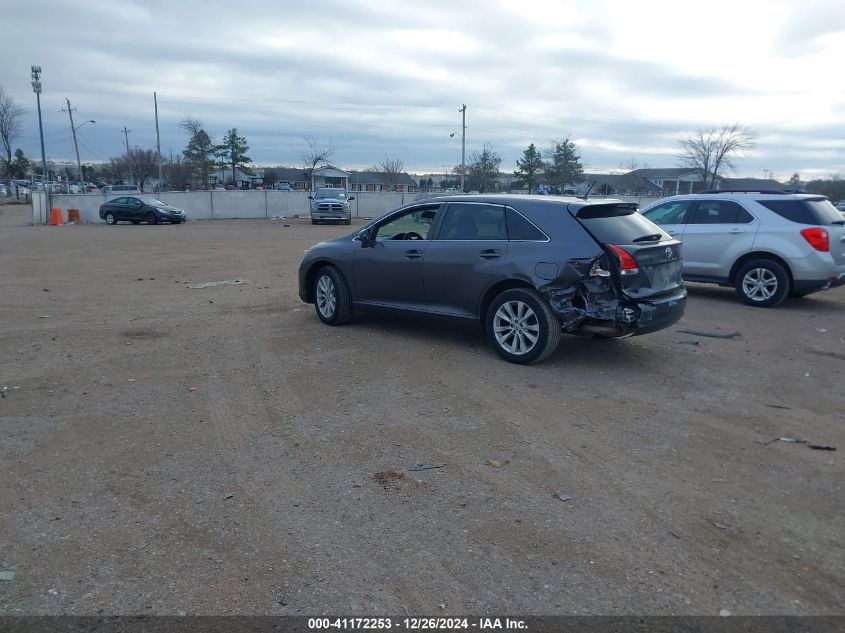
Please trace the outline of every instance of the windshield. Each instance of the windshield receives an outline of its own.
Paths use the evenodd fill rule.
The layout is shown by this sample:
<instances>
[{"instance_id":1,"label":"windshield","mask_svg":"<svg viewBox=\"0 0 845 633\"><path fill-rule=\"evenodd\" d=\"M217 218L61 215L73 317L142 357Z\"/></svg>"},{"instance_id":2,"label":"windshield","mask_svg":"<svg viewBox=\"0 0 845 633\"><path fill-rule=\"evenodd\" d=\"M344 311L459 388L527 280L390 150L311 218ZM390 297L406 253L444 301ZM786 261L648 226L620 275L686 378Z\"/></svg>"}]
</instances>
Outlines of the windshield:
<instances>
[{"instance_id":1,"label":"windshield","mask_svg":"<svg viewBox=\"0 0 845 633\"><path fill-rule=\"evenodd\" d=\"M317 199L334 198L345 198L346 196L345 191L338 189L323 189L317 191L316 197Z\"/></svg>"}]
</instances>

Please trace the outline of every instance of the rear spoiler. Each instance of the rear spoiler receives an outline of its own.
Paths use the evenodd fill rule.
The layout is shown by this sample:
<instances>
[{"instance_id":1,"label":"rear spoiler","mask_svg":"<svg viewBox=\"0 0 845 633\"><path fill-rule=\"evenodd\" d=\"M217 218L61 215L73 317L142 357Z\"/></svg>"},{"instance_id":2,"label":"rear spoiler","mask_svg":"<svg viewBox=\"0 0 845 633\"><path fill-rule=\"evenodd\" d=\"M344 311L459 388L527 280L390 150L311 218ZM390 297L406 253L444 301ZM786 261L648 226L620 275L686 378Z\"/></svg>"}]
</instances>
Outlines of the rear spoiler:
<instances>
[{"instance_id":1,"label":"rear spoiler","mask_svg":"<svg viewBox=\"0 0 845 633\"><path fill-rule=\"evenodd\" d=\"M639 204L632 202L614 201L616 202L604 202L595 204L587 203L569 203L566 208L575 218L586 219L623 216L632 214L637 212Z\"/></svg>"}]
</instances>

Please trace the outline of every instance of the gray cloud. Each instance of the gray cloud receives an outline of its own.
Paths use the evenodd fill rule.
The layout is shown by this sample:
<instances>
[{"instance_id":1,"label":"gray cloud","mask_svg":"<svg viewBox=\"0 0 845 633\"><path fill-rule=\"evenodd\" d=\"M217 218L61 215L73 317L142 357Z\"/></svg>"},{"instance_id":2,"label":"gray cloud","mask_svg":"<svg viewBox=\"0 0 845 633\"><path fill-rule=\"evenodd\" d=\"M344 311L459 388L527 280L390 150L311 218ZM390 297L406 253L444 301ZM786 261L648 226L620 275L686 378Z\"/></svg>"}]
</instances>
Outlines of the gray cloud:
<instances>
[{"instance_id":1,"label":"gray cloud","mask_svg":"<svg viewBox=\"0 0 845 633\"><path fill-rule=\"evenodd\" d=\"M460 103L468 103L468 150L492 142L510 169L529 141L542 145L569 134L580 140L584 163L595 168L612 168L633 156L652 165L674 165L678 137L698 127L737 120L736 111L760 112L759 122L745 116L742 122L760 131L759 148L742 163L742 172L820 170L845 171L845 147L818 144L844 135L845 119L841 113L824 119L798 111L784 113L782 125L772 125L769 112L785 95L800 100L800 88L790 84L758 86L724 68L681 68L673 63L676 52L667 49L664 62L614 50L613 5L563 4L567 24L542 19L541 10L518 12L490 3L425 2L420 7L398 2L328 1L256 4L232 17L232 8L223 2L90 1L81 12L76 5L55 0L32 9L44 18L32 21L30 12L6 12L0 55L6 60L0 81L30 111L21 144L30 156L39 153L34 101L29 85L29 64L40 63L44 72L43 105L47 154L58 159L73 156L67 117L58 110L69 96L81 120L96 119L80 132L82 158L100 161L123 151L121 127L131 128L130 144L150 148L156 143L151 92L158 91L163 153L180 152L186 141L177 124L186 113L201 118L216 139L232 126L248 137L254 161L269 164L297 163L306 135L334 143L339 164L351 167L371 166L385 154L400 155L409 169L441 169L460 160L460 143L448 136L460 126ZM775 53L785 57L819 51L819 37L840 28L845 11L828 2L825 21L794 12L775 39ZM696 46L695 16L678 16ZM647 21L640 26L643 40L661 36ZM811 49L790 48L791 41L813 41ZM842 91L834 85L830 101L845 102Z\"/></svg>"}]
</instances>

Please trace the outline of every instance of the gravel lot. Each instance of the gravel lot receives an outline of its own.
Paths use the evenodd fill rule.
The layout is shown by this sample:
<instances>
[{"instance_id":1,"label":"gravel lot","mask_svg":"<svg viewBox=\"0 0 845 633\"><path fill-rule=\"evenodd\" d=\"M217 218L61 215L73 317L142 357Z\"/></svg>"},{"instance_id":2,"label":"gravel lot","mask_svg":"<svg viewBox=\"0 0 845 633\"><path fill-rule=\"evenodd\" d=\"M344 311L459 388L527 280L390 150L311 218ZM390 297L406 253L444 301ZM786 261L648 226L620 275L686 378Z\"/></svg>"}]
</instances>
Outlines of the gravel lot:
<instances>
[{"instance_id":1,"label":"gravel lot","mask_svg":"<svg viewBox=\"0 0 845 633\"><path fill-rule=\"evenodd\" d=\"M522 368L499 360L473 326L362 314L349 326L328 329L297 296L296 271L305 246L350 230L343 226L312 226L306 221L216 221L174 226L28 226L29 208L0 206L0 465L0 570L15 570L14 580L0 581L0 614L463 614L719 614L845 614L845 508L843 454L845 447L845 290L839 289L762 310L740 305L728 289L691 285L686 318L667 331L623 341L564 338L556 355L541 365ZM785 435L839 448L835 453L796 443L761 443ZM240 279L246 283L191 290L187 284ZM722 340L680 333L684 329L741 336ZM419 472L407 470L416 463L444 465Z\"/></svg>"}]
</instances>

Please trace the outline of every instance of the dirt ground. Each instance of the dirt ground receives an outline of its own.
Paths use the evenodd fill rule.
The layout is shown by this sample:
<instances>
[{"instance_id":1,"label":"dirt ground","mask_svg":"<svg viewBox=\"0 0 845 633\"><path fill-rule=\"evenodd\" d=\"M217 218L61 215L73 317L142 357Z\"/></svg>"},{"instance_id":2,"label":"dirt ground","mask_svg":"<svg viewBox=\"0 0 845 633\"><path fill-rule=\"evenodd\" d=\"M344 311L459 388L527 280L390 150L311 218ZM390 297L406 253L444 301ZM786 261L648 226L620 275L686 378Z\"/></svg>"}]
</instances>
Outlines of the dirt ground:
<instances>
[{"instance_id":1,"label":"dirt ground","mask_svg":"<svg viewBox=\"0 0 845 633\"><path fill-rule=\"evenodd\" d=\"M653 335L618 341L565 337L554 357L535 367L514 366L498 359L473 326L363 314L348 326L330 329L297 297L296 272L304 247L350 230L298 220L190 222L181 226L31 226L28 207L0 207L0 465L0 570L15 571L14 580L0 581L0 613L7 614L569 614L836 614L845 614L844 474L845 427L845 288L790 301L767 311L740 305L728 289L691 285L686 315L678 325ZM837 447L837 451L814 450L804 443L763 443L783 435ZM246 283L191 290L187 284L239 279ZM722 340L680 333L682 329L741 335ZM416 463L443 467L411 472Z\"/></svg>"}]
</instances>

